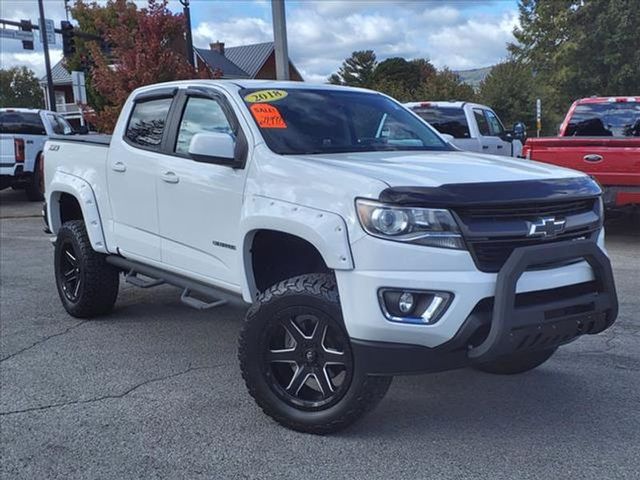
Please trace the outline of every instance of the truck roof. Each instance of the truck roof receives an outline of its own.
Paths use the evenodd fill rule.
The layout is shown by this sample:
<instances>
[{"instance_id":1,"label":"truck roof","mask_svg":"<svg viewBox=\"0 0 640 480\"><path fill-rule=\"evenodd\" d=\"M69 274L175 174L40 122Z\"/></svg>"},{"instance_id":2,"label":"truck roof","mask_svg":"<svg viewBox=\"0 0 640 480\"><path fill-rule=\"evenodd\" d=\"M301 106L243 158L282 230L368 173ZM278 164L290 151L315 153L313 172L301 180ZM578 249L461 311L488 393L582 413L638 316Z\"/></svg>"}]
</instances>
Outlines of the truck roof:
<instances>
[{"instance_id":1,"label":"truck roof","mask_svg":"<svg viewBox=\"0 0 640 480\"><path fill-rule=\"evenodd\" d=\"M574 102L576 104L595 104L604 103L627 102L640 102L640 97L628 96L613 96L611 97L591 97L579 99Z\"/></svg>"},{"instance_id":2,"label":"truck roof","mask_svg":"<svg viewBox=\"0 0 640 480\"><path fill-rule=\"evenodd\" d=\"M41 109L25 108L22 108L2 107L4 108L0 108L0 112L11 112L30 113L38 113L46 110Z\"/></svg>"},{"instance_id":3,"label":"truck roof","mask_svg":"<svg viewBox=\"0 0 640 480\"><path fill-rule=\"evenodd\" d=\"M216 79L214 80L186 80L162 83L140 87L134 91L137 93L174 86L177 87L183 86L202 85L215 85L227 87L231 87L236 89L245 88L250 89L254 88L275 89L312 89L335 90L374 92L374 91L362 88L330 84L294 81L262 80L247 79L249 80L237 79Z\"/></svg>"},{"instance_id":4,"label":"truck roof","mask_svg":"<svg viewBox=\"0 0 640 480\"><path fill-rule=\"evenodd\" d=\"M468 105L472 107L485 108L490 108L488 106L471 102L461 101L421 101L419 102L412 102L404 103L405 106L411 109L421 107L427 107L432 106L444 108L462 108Z\"/></svg>"}]
</instances>

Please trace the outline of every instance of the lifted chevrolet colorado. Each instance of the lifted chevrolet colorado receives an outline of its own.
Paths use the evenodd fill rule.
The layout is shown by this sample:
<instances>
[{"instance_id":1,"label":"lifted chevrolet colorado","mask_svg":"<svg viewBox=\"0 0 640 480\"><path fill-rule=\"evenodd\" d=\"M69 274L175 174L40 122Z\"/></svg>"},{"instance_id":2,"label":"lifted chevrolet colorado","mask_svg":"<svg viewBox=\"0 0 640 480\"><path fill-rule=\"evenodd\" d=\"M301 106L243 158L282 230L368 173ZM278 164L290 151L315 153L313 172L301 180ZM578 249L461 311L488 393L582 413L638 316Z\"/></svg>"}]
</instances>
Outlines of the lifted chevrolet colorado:
<instances>
[{"instance_id":1,"label":"lifted chevrolet colorado","mask_svg":"<svg viewBox=\"0 0 640 480\"><path fill-rule=\"evenodd\" d=\"M88 319L113 310L122 273L126 281L145 288L167 282L183 289L182 301L195 308L213 308L236 296L251 304L239 337L238 357L247 389L265 413L290 429L325 434L345 427L374 407L387 392L393 375L434 372L470 366L492 373L522 373L544 363L559 347L585 334L596 334L610 327L617 316L617 301L610 263L604 251L601 190L591 178L579 172L539 163L459 151L412 111L381 93L345 87L269 81L191 81L146 86L133 92L125 105L112 137L52 138L45 147L46 223L55 238L55 277L61 301L71 315Z\"/></svg>"}]
</instances>

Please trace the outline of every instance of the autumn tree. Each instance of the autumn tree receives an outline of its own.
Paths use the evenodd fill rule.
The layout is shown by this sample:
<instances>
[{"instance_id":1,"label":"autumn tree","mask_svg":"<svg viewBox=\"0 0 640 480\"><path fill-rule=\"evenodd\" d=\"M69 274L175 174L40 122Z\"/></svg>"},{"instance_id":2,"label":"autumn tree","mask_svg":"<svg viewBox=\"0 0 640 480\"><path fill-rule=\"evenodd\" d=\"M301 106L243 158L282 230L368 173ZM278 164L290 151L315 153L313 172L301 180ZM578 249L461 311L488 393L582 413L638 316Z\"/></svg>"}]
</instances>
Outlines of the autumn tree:
<instances>
[{"instance_id":1,"label":"autumn tree","mask_svg":"<svg viewBox=\"0 0 640 480\"><path fill-rule=\"evenodd\" d=\"M109 52L105 52L97 42L89 42L88 46L92 59L91 73L93 89L106 101L101 109L95 112L91 121L95 123L101 131L111 131L122 107L132 90L145 85L189 78L219 76L220 72L212 74L207 70L196 72L186 58L185 31L185 22L182 14L174 14L167 7L167 0L161 1L149 0L147 8L133 9L130 2L118 0L111 3L115 9L116 21L113 25L109 20L98 19L96 27L103 35L110 48Z\"/></svg>"},{"instance_id":2,"label":"autumn tree","mask_svg":"<svg viewBox=\"0 0 640 480\"><path fill-rule=\"evenodd\" d=\"M337 73L332 74L329 78L329 83L341 85L346 85L367 88L371 86L373 76L377 63L376 56L372 49L363 51L354 51L350 57L344 60L342 65Z\"/></svg>"},{"instance_id":3,"label":"autumn tree","mask_svg":"<svg viewBox=\"0 0 640 480\"><path fill-rule=\"evenodd\" d=\"M43 94L36 76L34 72L26 67L22 66L5 69L0 69L0 107L43 108L44 104Z\"/></svg>"}]
</instances>

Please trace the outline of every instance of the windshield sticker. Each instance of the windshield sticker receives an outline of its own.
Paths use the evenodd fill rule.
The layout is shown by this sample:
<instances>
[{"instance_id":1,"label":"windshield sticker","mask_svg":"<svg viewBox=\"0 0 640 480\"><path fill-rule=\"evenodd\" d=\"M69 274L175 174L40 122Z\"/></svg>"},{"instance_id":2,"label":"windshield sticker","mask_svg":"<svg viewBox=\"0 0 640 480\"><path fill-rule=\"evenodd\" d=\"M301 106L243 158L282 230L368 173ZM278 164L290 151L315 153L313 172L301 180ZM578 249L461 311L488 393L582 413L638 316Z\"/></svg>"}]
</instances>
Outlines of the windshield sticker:
<instances>
[{"instance_id":1,"label":"windshield sticker","mask_svg":"<svg viewBox=\"0 0 640 480\"><path fill-rule=\"evenodd\" d=\"M288 127L277 108L271 105L262 103L255 103L250 106L251 112L260 128L269 129L285 129Z\"/></svg>"},{"instance_id":2,"label":"windshield sticker","mask_svg":"<svg viewBox=\"0 0 640 480\"><path fill-rule=\"evenodd\" d=\"M289 94L285 91L281 90L263 90L251 93L245 96L244 99L247 103L257 103L272 102L280 100L286 97Z\"/></svg>"}]
</instances>

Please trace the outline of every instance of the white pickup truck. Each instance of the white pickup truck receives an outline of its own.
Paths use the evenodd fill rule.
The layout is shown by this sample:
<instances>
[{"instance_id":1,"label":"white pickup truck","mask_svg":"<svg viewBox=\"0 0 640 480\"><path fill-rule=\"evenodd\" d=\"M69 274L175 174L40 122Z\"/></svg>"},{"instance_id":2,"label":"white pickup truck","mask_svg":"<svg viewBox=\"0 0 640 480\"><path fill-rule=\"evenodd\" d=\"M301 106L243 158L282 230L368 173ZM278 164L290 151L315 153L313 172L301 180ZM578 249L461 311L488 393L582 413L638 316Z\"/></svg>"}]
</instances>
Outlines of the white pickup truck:
<instances>
[{"instance_id":1,"label":"white pickup truck","mask_svg":"<svg viewBox=\"0 0 640 480\"><path fill-rule=\"evenodd\" d=\"M10 187L18 189L24 189L30 201L39 201L43 199L42 165L40 159L46 139L52 135L71 135L75 133L70 124L62 117L54 112L45 110L17 108L0 108L0 190Z\"/></svg>"},{"instance_id":2,"label":"white pickup truck","mask_svg":"<svg viewBox=\"0 0 640 480\"><path fill-rule=\"evenodd\" d=\"M435 128L442 134L449 135L452 144L463 150L502 156L520 157L521 155L526 133L523 123L516 123L512 130L506 130L496 113L489 106L468 102L452 101L414 102L404 104Z\"/></svg>"},{"instance_id":3,"label":"white pickup truck","mask_svg":"<svg viewBox=\"0 0 640 480\"><path fill-rule=\"evenodd\" d=\"M71 315L87 319L113 310L122 272L126 281L145 288L167 282L183 289L182 301L196 308L212 308L238 296L251 305L240 334L238 356L248 391L267 414L292 429L325 434L343 428L372 408L385 394L394 375L438 371L471 366L493 373L520 373L542 364L561 346L585 334L594 334L609 328L617 316L617 301L610 263L604 251L601 190L592 179L581 173L545 164L460 151L449 145L434 129L405 107L381 93L345 87L288 82L195 80L143 87L130 94L111 137L52 138L45 147L46 223L55 238L55 275L61 302Z\"/></svg>"}]
</instances>

